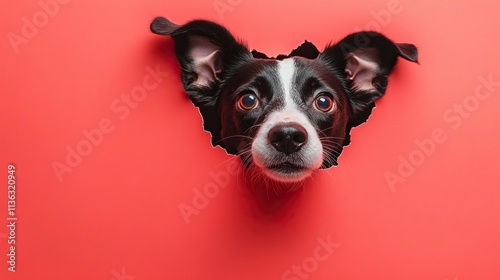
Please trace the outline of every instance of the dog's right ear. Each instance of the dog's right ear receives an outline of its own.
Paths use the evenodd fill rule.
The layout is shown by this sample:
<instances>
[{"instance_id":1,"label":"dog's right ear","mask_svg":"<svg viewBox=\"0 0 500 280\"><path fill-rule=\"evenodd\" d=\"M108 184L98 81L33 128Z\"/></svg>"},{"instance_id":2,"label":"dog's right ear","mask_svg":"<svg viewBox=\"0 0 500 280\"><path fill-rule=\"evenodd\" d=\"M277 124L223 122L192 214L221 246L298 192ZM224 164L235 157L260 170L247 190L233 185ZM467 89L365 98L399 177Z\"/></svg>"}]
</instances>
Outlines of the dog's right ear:
<instances>
[{"instance_id":1,"label":"dog's right ear","mask_svg":"<svg viewBox=\"0 0 500 280\"><path fill-rule=\"evenodd\" d=\"M226 28L214 22L203 20L195 20L183 25L177 25L162 17L157 17L152 22L150 28L153 33L161 35L171 36L174 41L177 59L181 68L181 79L185 90L191 100L195 106L199 107L204 121L205 130L211 132L213 145L220 140L220 121L216 107L220 84L227 71L237 64L252 58L251 54L245 45L237 41Z\"/></svg>"}]
</instances>

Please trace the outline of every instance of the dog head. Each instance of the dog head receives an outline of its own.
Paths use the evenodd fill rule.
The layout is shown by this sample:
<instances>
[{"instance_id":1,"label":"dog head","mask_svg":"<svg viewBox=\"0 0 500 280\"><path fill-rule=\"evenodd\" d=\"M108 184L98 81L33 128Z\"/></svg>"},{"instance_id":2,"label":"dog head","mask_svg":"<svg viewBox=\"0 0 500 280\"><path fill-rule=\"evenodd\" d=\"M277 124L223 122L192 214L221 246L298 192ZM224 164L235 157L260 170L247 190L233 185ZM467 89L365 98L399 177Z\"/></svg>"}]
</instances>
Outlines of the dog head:
<instances>
[{"instance_id":1,"label":"dog head","mask_svg":"<svg viewBox=\"0 0 500 280\"><path fill-rule=\"evenodd\" d=\"M211 133L213 146L219 145L230 154L239 155L246 167L254 166L268 177L280 182L298 182L309 176L315 170L337 165L337 159L346 144L350 143L350 129L366 121L375 105L374 101L384 95L387 85L388 77L396 63L398 57L417 63L417 49L413 44L396 44L378 32L360 32L349 35L334 45L327 46L323 52L319 52L311 43L306 42L289 54L271 58L257 51L251 51L242 43L236 40L226 28L213 22L202 20L194 20L181 27L159 16L151 23L151 31L157 34L171 36L174 41L176 53L181 69L181 78L184 88L190 99L199 109L204 121L204 128Z\"/></svg>"}]
</instances>

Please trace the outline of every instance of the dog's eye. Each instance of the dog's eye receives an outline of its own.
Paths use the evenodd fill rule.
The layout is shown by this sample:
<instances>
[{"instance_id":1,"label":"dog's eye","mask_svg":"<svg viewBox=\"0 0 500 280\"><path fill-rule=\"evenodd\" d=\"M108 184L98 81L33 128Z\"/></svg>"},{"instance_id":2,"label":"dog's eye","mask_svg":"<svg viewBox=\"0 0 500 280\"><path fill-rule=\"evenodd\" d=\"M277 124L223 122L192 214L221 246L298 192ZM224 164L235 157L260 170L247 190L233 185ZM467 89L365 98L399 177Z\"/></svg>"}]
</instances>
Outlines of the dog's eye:
<instances>
[{"instance_id":1,"label":"dog's eye","mask_svg":"<svg viewBox=\"0 0 500 280\"><path fill-rule=\"evenodd\" d=\"M239 98L238 103L239 108L243 109L244 110L250 110L254 108L258 105L258 101L257 97L253 94L252 93L248 93L243 95Z\"/></svg>"},{"instance_id":2,"label":"dog's eye","mask_svg":"<svg viewBox=\"0 0 500 280\"><path fill-rule=\"evenodd\" d=\"M324 95L320 95L322 96L318 96L315 101L314 104L316 108L317 109L323 112L327 112L331 111L334 105L334 102L332 98L328 96Z\"/></svg>"}]
</instances>

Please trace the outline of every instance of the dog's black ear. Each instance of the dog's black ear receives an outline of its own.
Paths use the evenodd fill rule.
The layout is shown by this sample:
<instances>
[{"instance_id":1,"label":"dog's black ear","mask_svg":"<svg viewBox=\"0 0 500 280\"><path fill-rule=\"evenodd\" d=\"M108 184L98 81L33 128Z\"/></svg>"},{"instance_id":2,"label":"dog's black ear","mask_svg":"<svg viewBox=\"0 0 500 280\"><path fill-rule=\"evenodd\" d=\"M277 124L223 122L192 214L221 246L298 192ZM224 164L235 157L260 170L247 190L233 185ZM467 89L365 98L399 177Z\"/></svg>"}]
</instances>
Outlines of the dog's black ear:
<instances>
[{"instance_id":1,"label":"dog's black ear","mask_svg":"<svg viewBox=\"0 0 500 280\"><path fill-rule=\"evenodd\" d=\"M216 106L221 82L227 71L235 64L252 57L245 45L237 41L226 28L214 22L202 20L195 20L183 25L177 25L162 17L157 17L152 22L150 28L153 33L161 35L167 35L173 38L175 47L176 55L181 68L181 79L185 90L192 102L199 108L204 120L204 129L212 133L212 144L219 143L221 126L220 119Z\"/></svg>"},{"instance_id":2,"label":"dog's black ear","mask_svg":"<svg viewBox=\"0 0 500 280\"><path fill-rule=\"evenodd\" d=\"M409 61L418 63L418 50L413 44L397 43L393 42L381 34L376 32L358 32L349 35L336 44L328 47L320 55L318 58L333 66L335 71L344 82L344 86L349 98L351 109L350 127L356 126L366 121L370 114L374 106L374 101L379 98L385 93L388 81L388 77L396 63L398 57L401 57Z\"/></svg>"}]
</instances>

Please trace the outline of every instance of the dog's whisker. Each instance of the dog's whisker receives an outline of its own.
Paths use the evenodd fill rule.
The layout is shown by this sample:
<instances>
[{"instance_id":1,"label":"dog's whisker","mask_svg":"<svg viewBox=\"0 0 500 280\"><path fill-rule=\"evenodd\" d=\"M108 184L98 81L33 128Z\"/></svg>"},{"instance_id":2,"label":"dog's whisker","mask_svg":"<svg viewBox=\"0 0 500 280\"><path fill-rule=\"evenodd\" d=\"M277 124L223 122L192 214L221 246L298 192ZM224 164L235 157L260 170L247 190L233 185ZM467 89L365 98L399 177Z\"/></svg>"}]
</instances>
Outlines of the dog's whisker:
<instances>
[{"instance_id":1,"label":"dog's whisker","mask_svg":"<svg viewBox=\"0 0 500 280\"><path fill-rule=\"evenodd\" d=\"M333 147L330 149L324 151L329 153L329 155L336 156L340 156L340 155L342 151L341 149L337 149Z\"/></svg>"},{"instance_id":2,"label":"dog's whisker","mask_svg":"<svg viewBox=\"0 0 500 280\"><path fill-rule=\"evenodd\" d=\"M331 127L328 127L324 129L318 131L318 134L323 133L326 131L331 129Z\"/></svg>"},{"instance_id":3,"label":"dog's whisker","mask_svg":"<svg viewBox=\"0 0 500 280\"><path fill-rule=\"evenodd\" d=\"M331 143L322 143L323 147L327 147L329 148L331 147L336 148L341 148L342 150L343 146L342 145Z\"/></svg>"},{"instance_id":4,"label":"dog's whisker","mask_svg":"<svg viewBox=\"0 0 500 280\"><path fill-rule=\"evenodd\" d=\"M219 140L214 143L216 145L218 145L222 142L229 139L236 138L242 138L252 140L254 140L254 138L246 135L230 135L232 136L228 136L223 138Z\"/></svg>"},{"instance_id":5,"label":"dog's whisker","mask_svg":"<svg viewBox=\"0 0 500 280\"><path fill-rule=\"evenodd\" d=\"M329 140L330 137L322 137L318 139L320 140L320 141L325 144L329 144L343 146L343 145L334 141L330 141L332 139L334 140L341 139L343 138L331 137L332 138L330 139Z\"/></svg>"},{"instance_id":6,"label":"dog's whisker","mask_svg":"<svg viewBox=\"0 0 500 280\"><path fill-rule=\"evenodd\" d=\"M261 124L256 124L249 127L249 128L244 131L244 133L248 133L254 129L259 128L263 125Z\"/></svg>"},{"instance_id":7,"label":"dog's whisker","mask_svg":"<svg viewBox=\"0 0 500 280\"><path fill-rule=\"evenodd\" d=\"M344 140L344 137L340 137L328 136L322 136L318 138L321 140Z\"/></svg>"},{"instance_id":8,"label":"dog's whisker","mask_svg":"<svg viewBox=\"0 0 500 280\"><path fill-rule=\"evenodd\" d=\"M323 148L325 148L327 150L332 150L341 152L343 149L344 148L340 145L335 145L327 143L323 143Z\"/></svg>"}]
</instances>

